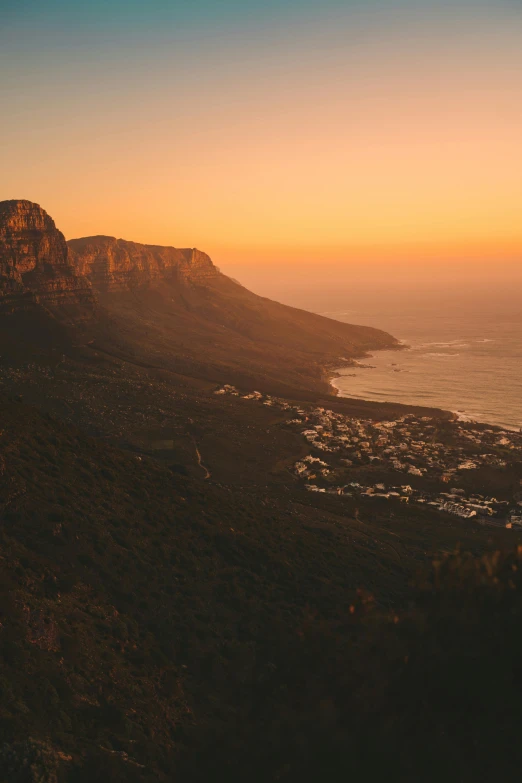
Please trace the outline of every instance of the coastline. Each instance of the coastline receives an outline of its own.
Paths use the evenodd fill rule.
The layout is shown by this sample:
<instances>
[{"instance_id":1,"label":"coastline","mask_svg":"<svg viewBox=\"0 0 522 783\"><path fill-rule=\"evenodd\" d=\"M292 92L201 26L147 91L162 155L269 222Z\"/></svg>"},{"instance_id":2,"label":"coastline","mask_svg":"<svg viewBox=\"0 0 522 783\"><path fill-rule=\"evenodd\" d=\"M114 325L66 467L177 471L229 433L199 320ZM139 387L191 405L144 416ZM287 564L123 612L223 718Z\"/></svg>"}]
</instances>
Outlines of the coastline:
<instances>
[{"instance_id":1,"label":"coastline","mask_svg":"<svg viewBox=\"0 0 522 783\"><path fill-rule=\"evenodd\" d=\"M350 376L346 373L341 371L351 368L374 369L373 365L363 365L358 359L371 359L381 350L394 350L386 347L386 349L374 349L373 353L367 353L363 356L352 359L327 372L328 379L333 395L339 399L348 399L359 400L369 403L377 404L382 403L400 405L405 407L426 408L426 410L438 409L450 419L464 423L474 424L482 427L486 426L501 430L513 432L522 432L522 428L515 425L496 423L490 421L477 419L460 409L454 410L433 404L427 405L410 400L406 401L394 399L370 399L366 396L346 394L336 383L336 379ZM405 349L409 347L405 342L400 342L400 349Z\"/></svg>"},{"instance_id":2,"label":"coastline","mask_svg":"<svg viewBox=\"0 0 522 783\"><path fill-rule=\"evenodd\" d=\"M322 364L322 373L323 379L330 389L333 396L343 396L333 382L335 378L344 377L341 371L352 367L362 367L360 360L371 359L373 355L370 350L374 352L383 351L399 351L406 350L409 346L405 341L399 340L391 335L394 341L388 346L380 348L373 348L369 350L352 357L344 357Z\"/></svg>"}]
</instances>

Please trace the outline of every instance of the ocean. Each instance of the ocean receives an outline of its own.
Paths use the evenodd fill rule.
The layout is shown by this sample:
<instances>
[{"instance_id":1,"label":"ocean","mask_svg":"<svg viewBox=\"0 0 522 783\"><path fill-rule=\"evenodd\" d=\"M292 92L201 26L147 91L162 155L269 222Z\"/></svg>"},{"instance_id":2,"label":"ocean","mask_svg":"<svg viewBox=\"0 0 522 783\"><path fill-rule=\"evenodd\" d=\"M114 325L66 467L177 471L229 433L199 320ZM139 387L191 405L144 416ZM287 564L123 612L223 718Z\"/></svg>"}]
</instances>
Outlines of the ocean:
<instances>
[{"instance_id":1,"label":"ocean","mask_svg":"<svg viewBox=\"0 0 522 783\"><path fill-rule=\"evenodd\" d=\"M513 429L522 429L522 309L518 291L479 290L472 293L440 291L434 300L433 292L417 291L415 296L401 297L400 303L376 297L373 301L361 301L351 309L322 311L331 317L351 322L376 326L390 332L408 347L399 353L391 351L374 352L371 359L362 361L364 368L343 370L334 383L341 395L379 401L386 400L440 407L457 413L461 419L485 422Z\"/></svg>"},{"instance_id":2,"label":"ocean","mask_svg":"<svg viewBox=\"0 0 522 783\"><path fill-rule=\"evenodd\" d=\"M374 352L370 359L361 360L362 367L341 369L334 383L340 395L376 401L392 401L438 407L456 412L461 418L494 424L511 429L522 429L522 312L520 280L508 280L473 282L462 278L451 281L417 281L382 279L334 282L316 280L263 282L251 280L252 289L291 305L314 311L342 321L381 328L392 334L408 347L399 352L390 351Z\"/></svg>"}]
</instances>

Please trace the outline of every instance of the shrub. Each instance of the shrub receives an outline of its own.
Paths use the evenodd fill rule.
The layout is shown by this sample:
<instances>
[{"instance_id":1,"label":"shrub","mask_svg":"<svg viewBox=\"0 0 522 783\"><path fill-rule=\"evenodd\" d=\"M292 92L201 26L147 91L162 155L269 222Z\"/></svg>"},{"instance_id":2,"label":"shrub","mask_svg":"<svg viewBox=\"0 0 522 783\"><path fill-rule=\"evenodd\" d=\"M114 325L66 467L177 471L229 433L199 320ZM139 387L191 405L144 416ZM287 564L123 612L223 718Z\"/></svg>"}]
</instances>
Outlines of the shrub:
<instances>
[{"instance_id":1,"label":"shrub","mask_svg":"<svg viewBox=\"0 0 522 783\"><path fill-rule=\"evenodd\" d=\"M58 783L58 771L62 762L70 761L71 757L58 751L46 742L29 738L27 740L10 744L4 744L0 750L0 778L9 783Z\"/></svg>"}]
</instances>

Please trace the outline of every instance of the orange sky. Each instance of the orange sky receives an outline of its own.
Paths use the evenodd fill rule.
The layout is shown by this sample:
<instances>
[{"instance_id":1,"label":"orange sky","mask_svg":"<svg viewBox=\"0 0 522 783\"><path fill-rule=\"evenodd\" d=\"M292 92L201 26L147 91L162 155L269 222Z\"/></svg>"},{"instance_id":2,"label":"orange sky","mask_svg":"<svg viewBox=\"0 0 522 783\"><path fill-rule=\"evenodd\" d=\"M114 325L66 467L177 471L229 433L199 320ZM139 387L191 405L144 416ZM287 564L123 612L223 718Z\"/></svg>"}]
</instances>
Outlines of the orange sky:
<instances>
[{"instance_id":1,"label":"orange sky","mask_svg":"<svg viewBox=\"0 0 522 783\"><path fill-rule=\"evenodd\" d=\"M309 15L291 16L238 19L236 26L189 26L179 38L176 26L139 33L130 27L96 35L96 16L90 40L72 18L68 31L46 32L14 15L2 46L1 64L10 68L10 79L1 87L3 106L12 106L1 129L2 198L26 198L40 202L68 237L103 233L151 243L202 247L220 262L277 264L284 260L348 263L354 258L393 263L403 260L460 260L522 261L522 11L516 3L443 3L401 2L390 15L382 2L368 5L333 4L328 14L308 3Z\"/></svg>"}]
</instances>

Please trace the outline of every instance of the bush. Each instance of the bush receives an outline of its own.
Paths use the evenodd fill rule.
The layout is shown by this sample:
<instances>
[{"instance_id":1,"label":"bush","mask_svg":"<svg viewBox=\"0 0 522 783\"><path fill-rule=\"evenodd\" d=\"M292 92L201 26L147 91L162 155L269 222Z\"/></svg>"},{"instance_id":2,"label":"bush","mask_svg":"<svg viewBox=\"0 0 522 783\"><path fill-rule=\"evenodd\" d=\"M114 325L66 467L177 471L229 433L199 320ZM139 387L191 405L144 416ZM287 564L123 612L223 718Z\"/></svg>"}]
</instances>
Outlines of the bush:
<instances>
[{"instance_id":1,"label":"bush","mask_svg":"<svg viewBox=\"0 0 522 783\"><path fill-rule=\"evenodd\" d=\"M493 552L480 558L458 552L435 561L431 572L417 581L409 609L401 613L380 613L369 596L361 593L343 623L326 622L313 615L305 617L297 634L281 628L278 649L257 650L248 661L233 661L230 670L219 672L224 698L234 694L236 711L229 725L208 725L204 736L196 737L183 762L183 781L211 779L213 770L230 783L308 782L341 783L351 780L367 783L377 780L434 783L444 780L474 783L490 768L498 779L514 780L520 767L519 727L522 721L522 547L512 553Z\"/></svg>"},{"instance_id":2,"label":"bush","mask_svg":"<svg viewBox=\"0 0 522 783\"><path fill-rule=\"evenodd\" d=\"M4 779L8 783L58 783L58 770L63 762L70 761L71 757L59 752L49 744L32 738L11 744L4 744L0 750L0 780Z\"/></svg>"}]
</instances>

